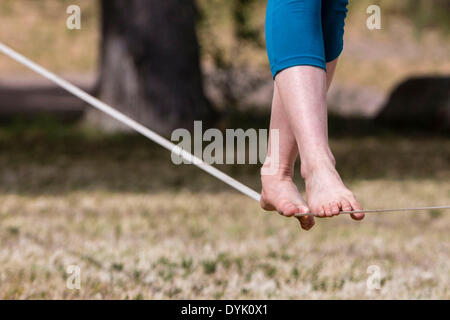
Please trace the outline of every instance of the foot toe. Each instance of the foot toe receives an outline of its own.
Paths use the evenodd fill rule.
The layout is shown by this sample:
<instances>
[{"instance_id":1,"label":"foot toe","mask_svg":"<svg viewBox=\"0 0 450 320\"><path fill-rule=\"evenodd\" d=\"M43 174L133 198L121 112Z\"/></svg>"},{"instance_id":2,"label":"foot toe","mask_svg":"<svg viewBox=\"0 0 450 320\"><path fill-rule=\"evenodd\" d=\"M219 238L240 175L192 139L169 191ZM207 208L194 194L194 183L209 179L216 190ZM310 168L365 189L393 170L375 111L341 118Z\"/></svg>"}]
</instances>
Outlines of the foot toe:
<instances>
[{"instance_id":1,"label":"foot toe","mask_svg":"<svg viewBox=\"0 0 450 320\"><path fill-rule=\"evenodd\" d=\"M320 207L311 207L311 213L313 213L313 215L319 218L327 217L326 216L326 212L324 207L322 206L318 206Z\"/></svg>"},{"instance_id":2,"label":"foot toe","mask_svg":"<svg viewBox=\"0 0 450 320\"><path fill-rule=\"evenodd\" d=\"M353 219L358 221L364 219L365 215L364 213L354 213L356 214L351 214L351 216Z\"/></svg>"},{"instance_id":3,"label":"foot toe","mask_svg":"<svg viewBox=\"0 0 450 320\"><path fill-rule=\"evenodd\" d=\"M342 199L340 202L342 210L343 211L352 211L352 207L350 203L347 199Z\"/></svg>"},{"instance_id":4,"label":"foot toe","mask_svg":"<svg viewBox=\"0 0 450 320\"><path fill-rule=\"evenodd\" d=\"M301 204L299 205L297 205L297 213L303 214L308 213L310 213L311 210L305 205Z\"/></svg>"},{"instance_id":5,"label":"foot toe","mask_svg":"<svg viewBox=\"0 0 450 320\"><path fill-rule=\"evenodd\" d=\"M310 216L306 216L298 218L301 226L302 228L303 229L307 231L311 229L314 225L315 224L314 217Z\"/></svg>"},{"instance_id":6,"label":"foot toe","mask_svg":"<svg viewBox=\"0 0 450 320\"><path fill-rule=\"evenodd\" d=\"M310 216L303 216L297 218L299 221L302 229L306 230L306 231L311 229L314 224L314 217ZM297 204L297 213L303 214L311 212L311 211L308 207L303 204L299 204L298 206Z\"/></svg>"},{"instance_id":7,"label":"foot toe","mask_svg":"<svg viewBox=\"0 0 450 320\"><path fill-rule=\"evenodd\" d=\"M293 216L298 211L297 206L290 202L285 202L281 204L279 209L278 211L283 215L289 217Z\"/></svg>"},{"instance_id":8,"label":"foot toe","mask_svg":"<svg viewBox=\"0 0 450 320\"><path fill-rule=\"evenodd\" d=\"M332 216L333 215L338 215L340 212L340 208L338 202L332 202L331 207Z\"/></svg>"},{"instance_id":9,"label":"foot toe","mask_svg":"<svg viewBox=\"0 0 450 320\"><path fill-rule=\"evenodd\" d=\"M325 207L325 214L327 217L331 217L333 216L333 212L332 205L331 203L326 206Z\"/></svg>"},{"instance_id":10,"label":"foot toe","mask_svg":"<svg viewBox=\"0 0 450 320\"><path fill-rule=\"evenodd\" d=\"M359 203L354 196L353 196L348 199L352 207L352 210L350 211L357 211L362 210L362 206ZM365 215L362 213L355 213L350 216L355 220L360 220L364 219Z\"/></svg>"}]
</instances>

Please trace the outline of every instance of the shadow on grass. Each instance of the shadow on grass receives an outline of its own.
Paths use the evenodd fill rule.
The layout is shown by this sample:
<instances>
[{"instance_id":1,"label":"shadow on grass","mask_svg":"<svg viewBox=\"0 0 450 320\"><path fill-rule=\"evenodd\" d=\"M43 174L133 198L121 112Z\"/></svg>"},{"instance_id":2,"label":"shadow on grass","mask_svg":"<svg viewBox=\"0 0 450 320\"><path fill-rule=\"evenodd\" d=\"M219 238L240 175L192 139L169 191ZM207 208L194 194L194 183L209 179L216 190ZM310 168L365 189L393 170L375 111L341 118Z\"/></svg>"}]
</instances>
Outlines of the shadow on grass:
<instances>
[{"instance_id":1,"label":"shadow on grass","mask_svg":"<svg viewBox=\"0 0 450 320\"><path fill-rule=\"evenodd\" d=\"M115 192L172 192L182 190L213 193L232 189L192 165L173 165L169 152L137 134L126 133L106 134L91 128L87 128L75 123L65 123L50 117L39 117L32 120L19 118L0 125L0 192L5 193L41 195L42 194L58 194L75 191L103 190ZM341 119L334 116L330 118L331 145L337 161L338 168L345 180L390 179L450 179L450 138L443 136L416 133L408 135L377 127L368 120L354 119ZM221 126L231 128L267 128L269 121L268 114L247 111L237 114L228 115ZM217 167L237 179L258 190L259 186L259 165L218 165Z\"/></svg>"}]
</instances>

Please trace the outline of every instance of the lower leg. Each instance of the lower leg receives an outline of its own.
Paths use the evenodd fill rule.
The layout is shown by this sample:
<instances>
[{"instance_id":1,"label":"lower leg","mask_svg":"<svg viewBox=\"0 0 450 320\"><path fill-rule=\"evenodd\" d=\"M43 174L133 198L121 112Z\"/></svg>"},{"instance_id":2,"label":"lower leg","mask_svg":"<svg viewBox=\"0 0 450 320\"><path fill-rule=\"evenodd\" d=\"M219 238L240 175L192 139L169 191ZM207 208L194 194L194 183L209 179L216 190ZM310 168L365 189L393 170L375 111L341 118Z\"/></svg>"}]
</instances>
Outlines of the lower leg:
<instances>
[{"instance_id":1,"label":"lower leg","mask_svg":"<svg viewBox=\"0 0 450 320\"><path fill-rule=\"evenodd\" d=\"M278 93L278 89L274 88L274 92L271 115L268 150L266 159L261 171L262 190L261 195L261 205L263 209L271 211L276 211L286 216L291 216L297 213L305 213L310 211L306 203L299 192L293 180L295 161L298 155L298 151L294 135L293 135L281 105L281 101ZM314 217L303 217L299 220L303 229L309 230L314 224ZM278 134L274 135L274 130L277 130ZM272 146L277 147L272 150Z\"/></svg>"},{"instance_id":2,"label":"lower leg","mask_svg":"<svg viewBox=\"0 0 450 320\"><path fill-rule=\"evenodd\" d=\"M298 66L287 69L277 75L276 83L282 102L283 109L286 115L300 151L301 163L301 173L305 180L309 206L312 212L320 216L330 216L338 214L340 210L350 211L362 208L353 195L344 185L335 168L335 161L328 144L327 110L326 105L326 89L330 85L335 63L330 64L330 75L327 81L327 75L325 71L319 68L308 66ZM352 218L362 219L364 215L356 214Z\"/></svg>"},{"instance_id":3,"label":"lower leg","mask_svg":"<svg viewBox=\"0 0 450 320\"><path fill-rule=\"evenodd\" d=\"M326 64L327 71L326 74L327 89L327 93L329 89L333 80L337 64L338 60L338 58Z\"/></svg>"},{"instance_id":4,"label":"lower leg","mask_svg":"<svg viewBox=\"0 0 450 320\"><path fill-rule=\"evenodd\" d=\"M266 210L282 212L286 215L299 212L305 211L306 204L297 189L293 181L293 170L296 159L298 155L298 149L295 137L290 127L288 119L284 111L277 87L275 86L272 106L270 132L274 129L279 130L279 142L277 151L271 150L272 140L272 134L269 135L269 146L266 160L261 171L271 174L262 174L262 191L261 206ZM337 59L327 64L327 90L330 86L334 75ZM309 230L314 224L314 217L304 217L299 219L301 224L304 229ZM278 151L278 155L273 153Z\"/></svg>"},{"instance_id":5,"label":"lower leg","mask_svg":"<svg viewBox=\"0 0 450 320\"><path fill-rule=\"evenodd\" d=\"M293 168L298 155L298 149L294 134L291 129L289 122L281 102L277 86L274 86L274 90L271 113L270 127L271 131L274 129L278 130L280 139L279 144L278 157L272 157L271 142L272 135L269 135L269 140L267 156L263 169L271 170L271 169L276 168L276 174L283 176L293 176ZM334 61L327 63L327 71L326 75L327 91L331 85L334 75L338 59L334 60Z\"/></svg>"}]
</instances>

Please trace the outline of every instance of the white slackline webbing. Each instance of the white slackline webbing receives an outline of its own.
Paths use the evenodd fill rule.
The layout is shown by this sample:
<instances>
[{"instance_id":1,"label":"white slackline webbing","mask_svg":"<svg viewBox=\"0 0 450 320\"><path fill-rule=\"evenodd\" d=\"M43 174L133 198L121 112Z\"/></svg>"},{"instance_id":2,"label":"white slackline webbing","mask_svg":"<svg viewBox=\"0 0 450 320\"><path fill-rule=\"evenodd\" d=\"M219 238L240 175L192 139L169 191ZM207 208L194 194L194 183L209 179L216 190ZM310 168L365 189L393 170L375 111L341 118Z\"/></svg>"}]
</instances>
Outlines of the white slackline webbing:
<instances>
[{"instance_id":1,"label":"white slackline webbing","mask_svg":"<svg viewBox=\"0 0 450 320\"><path fill-rule=\"evenodd\" d=\"M106 104L65 80L33 62L9 47L0 42L0 51L17 62L25 66L76 96L90 105L107 114L170 151L180 156L186 160L237 190L257 201L260 201L260 194L243 184L201 160L153 131L147 128ZM349 212L343 211L342 214L361 213L371 213L392 212L409 211L450 209L450 206L435 206L433 207L410 208L367 210ZM296 214L297 217L312 215L310 212L305 214Z\"/></svg>"},{"instance_id":2,"label":"white slackline webbing","mask_svg":"<svg viewBox=\"0 0 450 320\"><path fill-rule=\"evenodd\" d=\"M424 207L406 208L402 208L380 209L369 210L349 211L341 211L340 214L364 213L380 213L395 212L416 211L437 210L450 209L450 206L432 206L428 207ZM296 217L307 216L312 216L314 215L310 213L306 213L304 214L295 214Z\"/></svg>"},{"instance_id":3,"label":"white slackline webbing","mask_svg":"<svg viewBox=\"0 0 450 320\"><path fill-rule=\"evenodd\" d=\"M0 42L0 51L19 63L29 68L35 72L51 81L92 106L102 111L131 128L170 151L180 156L184 159L194 164L203 170L253 199L259 201L260 195L253 190L196 157L190 153L182 149L153 131L147 128L106 104L92 96L65 80L52 73Z\"/></svg>"}]
</instances>

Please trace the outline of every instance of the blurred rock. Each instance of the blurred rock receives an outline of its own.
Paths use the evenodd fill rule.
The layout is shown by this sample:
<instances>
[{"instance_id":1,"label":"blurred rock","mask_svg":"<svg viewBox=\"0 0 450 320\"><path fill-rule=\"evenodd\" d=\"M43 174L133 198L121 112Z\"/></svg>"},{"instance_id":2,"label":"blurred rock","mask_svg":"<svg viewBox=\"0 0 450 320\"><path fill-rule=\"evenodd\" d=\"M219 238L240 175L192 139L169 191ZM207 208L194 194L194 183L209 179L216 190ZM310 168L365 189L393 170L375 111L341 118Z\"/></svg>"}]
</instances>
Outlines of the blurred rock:
<instances>
[{"instance_id":1,"label":"blurred rock","mask_svg":"<svg viewBox=\"0 0 450 320\"><path fill-rule=\"evenodd\" d=\"M412 78L400 83L398 87L394 89L382 110L377 116L376 121L389 126L413 128L415 130L444 131L450 131L450 77L447 76L437 77L422 77Z\"/></svg>"},{"instance_id":2,"label":"blurred rock","mask_svg":"<svg viewBox=\"0 0 450 320\"><path fill-rule=\"evenodd\" d=\"M329 112L341 116L347 116L365 118L374 118L378 113L384 104L386 98L384 92L374 88L361 86L349 85L333 84L330 88L328 93L327 100Z\"/></svg>"}]
</instances>

